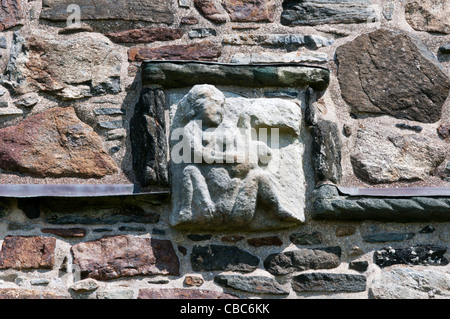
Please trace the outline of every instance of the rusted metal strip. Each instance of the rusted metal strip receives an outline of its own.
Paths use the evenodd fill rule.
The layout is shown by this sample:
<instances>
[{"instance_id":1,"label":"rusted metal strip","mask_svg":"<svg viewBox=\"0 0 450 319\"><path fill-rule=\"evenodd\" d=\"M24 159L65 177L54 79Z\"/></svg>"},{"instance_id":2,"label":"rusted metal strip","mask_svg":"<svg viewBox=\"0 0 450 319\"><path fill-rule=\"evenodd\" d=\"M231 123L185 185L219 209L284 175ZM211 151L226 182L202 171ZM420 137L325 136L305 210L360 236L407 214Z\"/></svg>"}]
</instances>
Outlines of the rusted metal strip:
<instances>
[{"instance_id":1,"label":"rusted metal strip","mask_svg":"<svg viewBox=\"0 0 450 319\"><path fill-rule=\"evenodd\" d=\"M64 197L68 198L73 197L98 197L121 196L153 195L159 195L169 193L167 192L142 192L136 185L130 184L116 184L112 185L88 184L23 184L20 185L16 184L14 185L0 185L0 197L7 198L26 198L49 197Z\"/></svg>"},{"instance_id":2,"label":"rusted metal strip","mask_svg":"<svg viewBox=\"0 0 450 319\"><path fill-rule=\"evenodd\" d=\"M357 188L337 187L340 193L344 195L350 196L361 197L394 197L398 198L403 197L445 197L450 196L450 187L440 187L418 188Z\"/></svg>"}]
</instances>

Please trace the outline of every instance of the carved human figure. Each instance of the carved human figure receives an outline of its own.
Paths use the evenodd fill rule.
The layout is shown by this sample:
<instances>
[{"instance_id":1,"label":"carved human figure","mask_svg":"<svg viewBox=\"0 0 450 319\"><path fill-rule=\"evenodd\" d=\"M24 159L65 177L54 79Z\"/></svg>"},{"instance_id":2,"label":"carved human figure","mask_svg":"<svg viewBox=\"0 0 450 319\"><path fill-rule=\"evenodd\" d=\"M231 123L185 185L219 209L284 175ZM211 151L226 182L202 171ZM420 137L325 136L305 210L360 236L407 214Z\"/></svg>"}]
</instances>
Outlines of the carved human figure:
<instances>
[{"instance_id":1,"label":"carved human figure","mask_svg":"<svg viewBox=\"0 0 450 319\"><path fill-rule=\"evenodd\" d=\"M262 205L277 218L289 221L298 221L296 214L285 208L281 202L276 182L265 169L270 163L273 153L271 148L265 143L251 138L250 114L232 108L226 101L224 94L213 86L207 85L196 85L178 104L172 125L182 129L177 136L182 135L182 141L172 149L173 204L172 224L181 227L208 229L222 229L243 227L250 224L255 217L257 205Z\"/></svg>"}]
</instances>

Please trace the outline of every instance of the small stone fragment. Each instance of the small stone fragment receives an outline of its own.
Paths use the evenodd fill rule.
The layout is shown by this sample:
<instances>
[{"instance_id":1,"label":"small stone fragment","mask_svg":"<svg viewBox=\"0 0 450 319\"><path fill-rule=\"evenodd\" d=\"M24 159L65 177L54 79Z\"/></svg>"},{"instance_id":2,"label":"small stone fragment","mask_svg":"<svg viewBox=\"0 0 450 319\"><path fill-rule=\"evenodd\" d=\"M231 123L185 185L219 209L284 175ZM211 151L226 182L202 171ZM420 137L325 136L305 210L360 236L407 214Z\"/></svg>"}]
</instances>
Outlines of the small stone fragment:
<instances>
[{"instance_id":1,"label":"small stone fragment","mask_svg":"<svg viewBox=\"0 0 450 319\"><path fill-rule=\"evenodd\" d=\"M366 261L353 261L349 263L349 268L357 271L362 272L366 271L368 269L369 263Z\"/></svg>"},{"instance_id":2,"label":"small stone fragment","mask_svg":"<svg viewBox=\"0 0 450 319\"><path fill-rule=\"evenodd\" d=\"M80 228L44 228L40 230L44 233L46 233L51 234L66 238L81 238L85 236L86 234L86 229Z\"/></svg>"},{"instance_id":3,"label":"small stone fragment","mask_svg":"<svg viewBox=\"0 0 450 319\"><path fill-rule=\"evenodd\" d=\"M312 233L294 233L289 236L290 240L293 244L300 245L317 245L322 244L323 240L323 235L319 232L314 232Z\"/></svg>"},{"instance_id":4,"label":"small stone fragment","mask_svg":"<svg viewBox=\"0 0 450 319\"><path fill-rule=\"evenodd\" d=\"M97 290L99 287L99 285L97 281L91 278L89 278L77 282L70 286L70 289L76 292L82 293L85 292L91 292Z\"/></svg>"},{"instance_id":5,"label":"small stone fragment","mask_svg":"<svg viewBox=\"0 0 450 319\"><path fill-rule=\"evenodd\" d=\"M184 282L185 285L190 286L194 286L199 287L203 285L204 284L204 280L200 277L196 276L186 276Z\"/></svg>"},{"instance_id":6,"label":"small stone fragment","mask_svg":"<svg viewBox=\"0 0 450 319\"><path fill-rule=\"evenodd\" d=\"M355 234L356 230L357 229L353 226L338 226L336 229L336 236L338 237L349 236Z\"/></svg>"}]
</instances>

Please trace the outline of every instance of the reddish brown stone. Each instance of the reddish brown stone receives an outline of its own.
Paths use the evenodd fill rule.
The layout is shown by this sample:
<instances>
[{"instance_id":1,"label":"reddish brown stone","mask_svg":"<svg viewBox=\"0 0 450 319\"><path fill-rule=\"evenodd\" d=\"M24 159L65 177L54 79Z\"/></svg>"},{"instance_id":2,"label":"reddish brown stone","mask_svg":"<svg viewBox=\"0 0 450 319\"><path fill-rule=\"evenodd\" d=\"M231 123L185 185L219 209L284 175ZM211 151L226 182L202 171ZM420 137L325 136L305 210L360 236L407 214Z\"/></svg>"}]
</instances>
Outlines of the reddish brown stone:
<instances>
[{"instance_id":1,"label":"reddish brown stone","mask_svg":"<svg viewBox=\"0 0 450 319\"><path fill-rule=\"evenodd\" d=\"M6 29L12 28L17 25L21 18L21 7L20 0L2 0L0 8L0 32Z\"/></svg>"},{"instance_id":2,"label":"reddish brown stone","mask_svg":"<svg viewBox=\"0 0 450 319\"><path fill-rule=\"evenodd\" d=\"M79 266L83 277L101 280L109 280L122 277L126 277L152 275L179 275L179 260L170 241L146 238L141 238L128 235L118 235L120 236L106 237L97 240L78 244L72 247L72 251L74 258L74 264Z\"/></svg>"},{"instance_id":3,"label":"reddish brown stone","mask_svg":"<svg viewBox=\"0 0 450 319\"><path fill-rule=\"evenodd\" d=\"M216 45L209 41L203 41L203 42L184 45L171 45L154 48L131 48L128 52L129 61L161 60L189 60L212 61L216 61L221 54L221 47Z\"/></svg>"},{"instance_id":4,"label":"reddish brown stone","mask_svg":"<svg viewBox=\"0 0 450 319\"><path fill-rule=\"evenodd\" d=\"M336 236L340 237L347 236L355 234L356 230L356 228L352 226L340 226L336 228Z\"/></svg>"},{"instance_id":5,"label":"reddish brown stone","mask_svg":"<svg viewBox=\"0 0 450 319\"><path fill-rule=\"evenodd\" d=\"M0 300L21 299L71 299L70 296L60 295L54 292L38 290L30 290L10 288L4 288L0 290Z\"/></svg>"},{"instance_id":6,"label":"reddish brown stone","mask_svg":"<svg viewBox=\"0 0 450 319\"><path fill-rule=\"evenodd\" d=\"M232 295L210 290L190 289L173 288L171 289L139 289L138 299L239 299Z\"/></svg>"},{"instance_id":7,"label":"reddish brown stone","mask_svg":"<svg viewBox=\"0 0 450 319\"><path fill-rule=\"evenodd\" d=\"M273 22L276 8L276 4L274 0L255 0L251 1L245 0L225 0L223 1L226 11L230 14L231 21L236 22Z\"/></svg>"},{"instance_id":8,"label":"reddish brown stone","mask_svg":"<svg viewBox=\"0 0 450 319\"><path fill-rule=\"evenodd\" d=\"M0 269L8 269L10 268L19 270L28 269L52 269L55 262L55 253L56 239L48 237L33 237L11 236L7 236L4 240L0 254Z\"/></svg>"},{"instance_id":9,"label":"reddish brown stone","mask_svg":"<svg viewBox=\"0 0 450 319\"><path fill-rule=\"evenodd\" d=\"M0 168L5 170L23 173L38 177L71 177L94 178L114 174L117 170L116 164L103 148L103 142L91 127L80 121L72 107L64 108L57 107L29 117L16 126L0 129Z\"/></svg>"},{"instance_id":10,"label":"reddish brown stone","mask_svg":"<svg viewBox=\"0 0 450 319\"><path fill-rule=\"evenodd\" d=\"M105 34L108 37L115 43L151 43L157 41L168 41L180 39L183 35L183 29L161 28L153 28L151 29L137 29Z\"/></svg>"},{"instance_id":11,"label":"reddish brown stone","mask_svg":"<svg viewBox=\"0 0 450 319\"><path fill-rule=\"evenodd\" d=\"M229 242L233 243L238 242L244 239L245 238L244 236L234 235L228 235L230 236L225 236L221 238L221 241L224 242Z\"/></svg>"},{"instance_id":12,"label":"reddish brown stone","mask_svg":"<svg viewBox=\"0 0 450 319\"><path fill-rule=\"evenodd\" d=\"M194 0L194 4L195 6L204 17L209 20L216 23L225 23L227 20L227 15L221 12L218 5L214 1L210 0Z\"/></svg>"},{"instance_id":13,"label":"reddish brown stone","mask_svg":"<svg viewBox=\"0 0 450 319\"><path fill-rule=\"evenodd\" d=\"M450 124L442 124L437 130L440 136L442 136L442 138L446 139L450 137Z\"/></svg>"},{"instance_id":14,"label":"reddish brown stone","mask_svg":"<svg viewBox=\"0 0 450 319\"><path fill-rule=\"evenodd\" d=\"M201 277L195 276L186 276L185 279L184 284L188 286L194 286L201 287L199 286L203 285L204 281Z\"/></svg>"},{"instance_id":15,"label":"reddish brown stone","mask_svg":"<svg viewBox=\"0 0 450 319\"><path fill-rule=\"evenodd\" d=\"M40 230L44 233L47 233L67 238L80 238L85 236L86 234L86 230L82 228L65 228L67 229L61 228L45 228Z\"/></svg>"},{"instance_id":16,"label":"reddish brown stone","mask_svg":"<svg viewBox=\"0 0 450 319\"><path fill-rule=\"evenodd\" d=\"M283 243L281 239L277 236L268 236L270 237L265 237L248 239L247 241L250 245L255 247L268 246L281 246Z\"/></svg>"},{"instance_id":17,"label":"reddish brown stone","mask_svg":"<svg viewBox=\"0 0 450 319\"><path fill-rule=\"evenodd\" d=\"M182 24L189 25L195 25L199 23L198 19L194 17L184 17L182 18L180 23Z\"/></svg>"}]
</instances>

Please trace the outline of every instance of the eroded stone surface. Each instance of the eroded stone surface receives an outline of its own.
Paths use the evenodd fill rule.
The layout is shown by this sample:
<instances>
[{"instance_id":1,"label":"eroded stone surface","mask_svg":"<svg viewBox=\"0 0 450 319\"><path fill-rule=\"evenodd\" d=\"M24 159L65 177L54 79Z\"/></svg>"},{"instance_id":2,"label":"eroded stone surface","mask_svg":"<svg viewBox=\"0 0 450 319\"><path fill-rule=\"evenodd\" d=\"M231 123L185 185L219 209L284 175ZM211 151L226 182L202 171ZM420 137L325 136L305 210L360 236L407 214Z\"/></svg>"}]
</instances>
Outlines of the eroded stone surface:
<instances>
[{"instance_id":1,"label":"eroded stone surface","mask_svg":"<svg viewBox=\"0 0 450 319\"><path fill-rule=\"evenodd\" d=\"M374 252L374 260L377 265L381 267L385 267L393 265L403 264L408 265L430 265L443 266L448 265L449 261L444 257L447 250L447 247L436 245L414 245L416 246L398 248L388 247Z\"/></svg>"},{"instance_id":2,"label":"eroded stone surface","mask_svg":"<svg viewBox=\"0 0 450 319\"><path fill-rule=\"evenodd\" d=\"M8 236L4 239L0 255L0 269L6 269L11 268L20 270L33 269L52 269L55 263L55 255L56 239L48 237L36 237Z\"/></svg>"},{"instance_id":3,"label":"eroded stone surface","mask_svg":"<svg viewBox=\"0 0 450 319\"><path fill-rule=\"evenodd\" d=\"M292 282L292 286L295 291L304 292L362 292L366 290L366 277L362 275L327 273L310 273L306 274L303 274L293 277Z\"/></svg>"},{"instance_id":4,"label":"eroded stone surface","mask_svg":"<svg viewBox=\"0 0 450 319\"><path fill-rule=\"evenodd\" d=\"M111 42L106 38L97 34L87 33L80 37L75 37L65 40L57 40L53 38L39 35L31 36L24 38L16 32L13 38L8 66L2 83L12 88L15 93L22 94L37 91L45 92L57 96L58 98L70 100L107 94L115 94L121 92L120 79L122 57L114 49Z\"/></svg>"},{"instance_id":5,"label":"eroded stone surface","mask_svg":"<svg viewBox=\"0 0 450 319\"><path fill-rule=\"evenodd\" d=\"M341 24L360 23L366 23L378 19L374 9L370 7L370 1L366 0L356 0L352 1L344 0L329 1L317 0L309 0L305 1L301 0L283 0L283 11L281 17L281 23L284 25L294 26L301 25Z\"/></svg>"},{"instance_id":6,"label":"eroded stone surface","mask_svg":"<svg viewBox=\"0 0 450 319\"><path fill-rule=\"evenodd\" d=\"M173 226L184 229L217 230L245 228L250 230L280 228L299 223L304 220L303 209L303 197L300 190L304 188L304 177L300 159L303 147L298 139L302 115L297 103L280 99L264 99L226 98L222 92L210 85L197 85L173 108L171 153L172 157L171 169L172 179L183 182L172 184L172 198L173 206L171 220ZM260 134L273 134L271 138L250 139L252 132ZM265 129L262 133L258 131L261 127ZM280 148L282 142L286 147ZM268 131L267 127L276 131Z\"/></svg>"},{"instance_id":7,"label":"eroded stone surface","mask_svg":"<svg viewBox=\"0 0 450 319\"><path fill-rule=\"evenodd\" d=\"M376 299L448 299L450 296L450 275L447 273L443 273L429 270L401 269L394 269L388 272L384 272L374 278L370 288L372 296Z\"/></svg>"},{"instance_id":8,"label":"eroded stone surface","mask_svg":"<svg viewBox=\"0 0 450 319\"><path fill-rule=\"evenodd\" d=\"M0 168L5 170L23 173L38 177L68 177L97 178L117 173L117 166L104 149L102 141L92 128L79 120L73 108L55 108L29 117L16 126L0 129Z\"/></svg>"},{"instance_id":9,"label":"eroded stone surface","mask_svg":"<svg viewBox=\"0 0 450 319\"><path fill-rule=\"evenodd\" d=\"M210 290L198 289L169 288L165 289L139 289L138 299L239 299L232 295Z\"/></svg>"},{"instance_id":10,"label":"eroded stone surface","mask_svg":"<svg viewBox=\"0 0 450 319\"><path fill-rule=\"evenodd\" d=\"M35 290L31 290L18 288L0 288L0 300L23 299L71 299L69 295L65 295L50 291Z\"/></svg>"},{"instance_id":11,"label":"eroded stone surface","mask_svg":"<svg viewBox=\"0 0 450 319\"><path fill-rule=\"evenodd\" d=\"M217 23L219 24L224 23L227 21L227 14L225 13L221 10L219 5L213 0L194 0L194 5L205 18L212 21L212 22Z\"/></svg>"},{"instance_id":12,"label":"eroded stone surface","mask_svg":"<svg viewBox=\"0 0 450 319\"><path fill-rule=\"evenodd\" d=\"M407 21L414 29L419 31L436 32L450 34L450 7L447 0L409 0L405 6L405 16Z\"/></svg>"},{"instance_id":13,"label":"eroded stone surface","mask_svg":"<svg viewBox=\"0 0 450 319\"><path fill-rule=\"evenodd\" d=\"M174 18L174 13L171 7L170 1L162 0L125 0L121 1L97 0L94 6L91 0L44 0L42 5L43 9L40 18L53 21L66 21L73 11L68 11L68 7L73 4L77 4L80 8L82 20L116 20L139 21L158 23L165 23L169 24L173 22Z\"/></svg>"},{"instance_id":14,"label":"eroded stone surface","mask_svg":"<svg viewBox=\"0 0 450 319\"><path fill-rule=\"evenodd\" d=\"M259 266L259 258L245 251L233 246L208 245L206 246L194 246L191 256L191 263L194 271L212 271L216 270L233 271L243 272L245 273L254 271Z\"/></svg>"},{"instance_id":15,"label":"eroded stone surface","mask_svg":"<svg viewBox=\"0 0 450 319\"><path fill-rule=\"evenodd\" d=\"M289 290L285 288L275 280L273 278L261 276L252 276L230 275L217 275L214 279L215 282L222 286L231 288L246 292L261 294L275 294L280 295L289 294Z\"/></svg>"},{"instance_id":16,"label":"eroded stone surface","mask_svg":"<svg viewBox=\"0 0 450 319\"><path fill-rule=\"evenodd\" d=\"M160 60L188 60L211 61L216 61L221 56L222 52L221 47L209 41L202 41L204 42L194 43L183 45L170 45L152 48L133 48L128 51L128 56L130 61Z\"/></svg>"},{"instance_id":17,"label":"eroded stone surface","mask_svg":"<svg viewBox=\"0 0 450 319\"><path fill-rule=\"evenodd\" d=\"M332 269L338 267L340 263L341 250L340 247L327 247L329 248L315 249L302 249L269 255L264 262L264 266L272 275L286 275L298 271L324 269Z\"/></svg>"},{"instance_id":18,"label":"eroded stone surface","mask_svg":"<svg viewBox=\"0 0 450 319\"><path fill-rule=\"evenodd\" d=\"M0 32L13 27L16 26L22 17L21 10L21 0L3 0L0 7Z\"/></svg>"},{"instance_id":19,"label":"eroded stone surface","mask_svg":"<svg viewBox=\"0 0 450 319\"><path fill-rule=\"evenodd\" d=\"M169 182L169 176L167 158L167 146L166 125L165 112L166 104L164 91L158 90L144 89L138 103L135 108L134 114L130 122L130 134L132 150L133 164L133 168L136 173L137 178L142 187L146 187L150 185L155 185L168 186Z\"/></svg>"},{"instance_id":20,"label":"eroded stone surface","mask_svg":"<svg viewBox=\"0 0 450 319\"><path fill-rule=\"evenodd\" d=\"M105 237L94 241L77 244L72 247L72 251L74 258L74 264L78 265L83 277L101 280L109 280L122 277L129 277L143 275L179 275L179 261L171 242L167 240L162 240L136 237L128 235L121 235L112 237Z\"/></svg>"},{"instance_id":21,"label":"eroded stone surface","mask_svg":"<svg viewBox=\"0 0 450 319\"><path fill-rule=\"evenodd\" d=\"M434 55L418 40L407 33L380 29L373 32L359 36L354 40L339 47L336 52L339 65L338 77L342 95L344 99L351 107L353 113L387 114L396 117L427 123L437 122L441 118L442 108L450 90L450 79L445 70L437 61Z\"/></svg>"},{"instance_id":22,"label":"eroded stone surface","mask_svg":"<svg viewBox=\"0 0 450 319\"><path fill-rule=\"evenodd\" d=\"M276 4L274 0L258 0L254 1L238 0L224 0L223 3L225 9L229 14L230 18L232 22L273 22L276 8Z\"/></svg>"},{"instance_id":23,"label":"eroded stone surface","mask_svg":"<svg viewBox=\"0 0 450 319\"><path fill-rule=\"evenodd\" d=\"M358 131L356 141L351 160L354 172L360 178L371 183L387 183L399 181L405 181L424 180L445 160L446 154L445 148L432 136L395 132L389 132L374 128L362 128Z\"/></svg>"},{"instance_id":24,"label":"eroded stone surface","mask_svg":"<svg viewBox=\"0 0 450 319\"><path fill-rule=\"evenodd\" d=\"M136 29L119 32L113 32L105 34L109 39L116 43L150 43L158 41L168 41L180 39L183 35L184 31L182 29L162 28L152 28L150 29Z\"/></svg>"}]
</instances>

